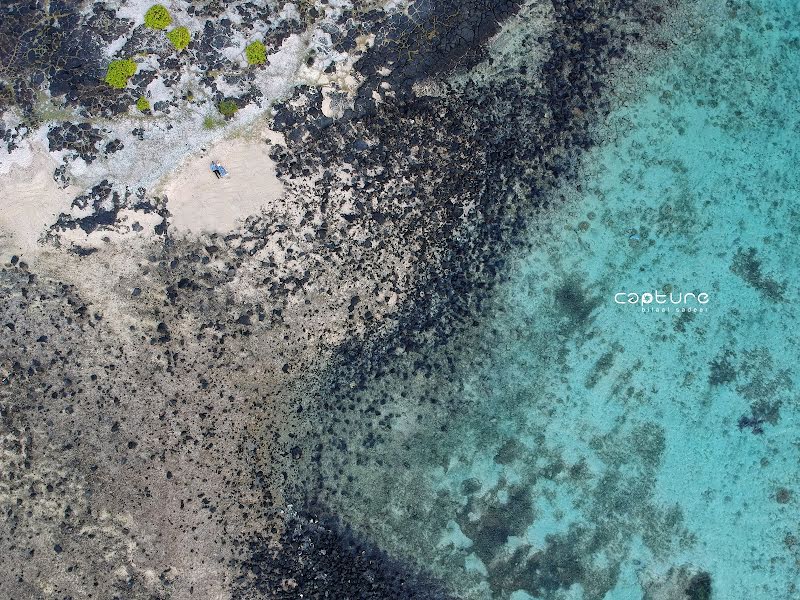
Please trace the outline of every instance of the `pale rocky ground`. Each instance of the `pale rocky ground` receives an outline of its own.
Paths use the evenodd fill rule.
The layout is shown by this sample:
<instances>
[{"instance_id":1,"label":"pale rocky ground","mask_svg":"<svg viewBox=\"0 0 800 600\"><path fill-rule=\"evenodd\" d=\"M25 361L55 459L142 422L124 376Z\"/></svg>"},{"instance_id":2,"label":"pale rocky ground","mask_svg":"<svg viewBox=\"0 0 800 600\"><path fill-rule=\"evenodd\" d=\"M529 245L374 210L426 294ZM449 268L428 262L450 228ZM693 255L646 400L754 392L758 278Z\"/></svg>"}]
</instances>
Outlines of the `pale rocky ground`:
<instances>
[{"instance_id":1,"label":"pale rocky ground","mask_svg":"<svg viewBox=\"0 0 800 600\"><path fill-rule=\"evenodd\" d=\"M172 237L166 244L149 233L135 231L130 222L148 223L133 210L108 231L67 230L47 242L43 236L76 191L55 187L45 155L36 153L30 167L5 178L3 309L5 334L2 352L5 470L10 476L0 496L10 515L2 542L10 569L0 586L10 598L55 597L68 590L88 596L94 588L105 598L117 588L121 597L228 598L236 571L229 568L245 540L269 536L283 505L282 487L292 475L291 436L300 435L296 397L338 342L365 327L360 315L368 309L377 320L393 310L403 289L403 271L395 259L372 263L370 272L324 254L302 232L300 207L275 176L264 139L222 140L189 160L162 184ZM268 230L252 251L239 232L250 214ZM219 182L206 168L211 154L222 156L230 175ZM68 251L69 243L94 252L83 255ZM375 287L375 276L387 281L384 289ZM304 286L293 283L299 275L308 279ZM351 302L356 295L364 299L356 308Z\"/></svg>"},{"instance_id":2,"label":"pale rocky ground","mask_svg":"<svg viewBox=\"0 0 800 600\"><path fill-rule=\"evenodd\" d=\"M292 437L302 433L297 399L338 341L364 328L364 311L378 319L394 310L406 277L400 260L364 258L371 268L327 250L316 238L320 216L307 220L308 209L314 210L313 177L281 182L268 152L284 139L267 128L270 108L248 105L226 126L219 114L212 130L200 124L215 108L212 100L200 109L154 81L147 88L167 105L149 115L125 114L91 120L104 139L91 145L90 161L75 151L48 148L49 121L42 122L0 157L0 242L3 342L0 348L2 460L0 550L4 554L0 596L7 598L230 598L239 572L234 563L255 539L271 540L287 507L281 493L301 455L291 455ZM313 26L287 37L270 56L270 65L255 74L260 91L272 102L308 79L332 89L334 78L301 61L309 48L326 41ZM105 180L124 200L115 202L110 191L98 204L72 201ZM344 226L333 223L326 236L363 253ZM137 19L150 4L121 3L116 16ZM112 221L76 227L75 223L115 208ZM223 163L230 175L218 181L208 169L211 158ZM124 147L112 155L91 155L114 138ZM5 112L4 122L25 132L16 108ZM178 86L184 93L199 81L191 70ZM352 60L340 52L343 86ZM179 14L189 4L173 3L168 7ZM218 78L229 96L238 91Z\"/></svg>"}]
</instances>

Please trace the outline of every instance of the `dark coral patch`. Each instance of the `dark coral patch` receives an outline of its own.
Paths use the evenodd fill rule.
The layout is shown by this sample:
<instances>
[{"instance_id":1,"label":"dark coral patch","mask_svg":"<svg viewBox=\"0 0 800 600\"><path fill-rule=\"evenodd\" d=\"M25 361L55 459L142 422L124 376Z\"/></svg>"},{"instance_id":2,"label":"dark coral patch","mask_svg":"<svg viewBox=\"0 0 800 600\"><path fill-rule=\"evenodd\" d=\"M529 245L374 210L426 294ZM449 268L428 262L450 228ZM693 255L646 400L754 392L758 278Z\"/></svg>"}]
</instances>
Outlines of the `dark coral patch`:
<instances>
[{"instance_id":1,"label":"dark coral patch","mask_svg":"<svg viewBox=\"0 0 800 600\"><path fill-rule=\"evenodd\" d=\"M700 572L691 578L686 591L687 600L710 600L712 597L712 580L710 574L706 572Z\"/></svg>"}]
</instances>

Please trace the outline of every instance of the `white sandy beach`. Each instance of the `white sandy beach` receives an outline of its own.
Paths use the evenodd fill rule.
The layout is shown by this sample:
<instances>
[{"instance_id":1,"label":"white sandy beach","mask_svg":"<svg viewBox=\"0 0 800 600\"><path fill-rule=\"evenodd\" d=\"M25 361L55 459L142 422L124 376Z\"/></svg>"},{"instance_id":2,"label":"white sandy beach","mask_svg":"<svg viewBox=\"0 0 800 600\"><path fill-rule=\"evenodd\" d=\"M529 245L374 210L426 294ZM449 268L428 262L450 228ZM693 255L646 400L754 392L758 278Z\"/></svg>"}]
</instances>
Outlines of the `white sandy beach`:
<instances>
[{"instance_id":1,"label":"white sandy beach","mask_svg":"<svg viewBox=\"0 0 800 600\"><path fill-rule=\"evenodd\" d=\"M68 212L72 199L80 193L79 189L71 186L65 189L59 188L52 176L57 164L47 152L31 149L23 163L11 166L7 173L0 174L2 181L0 188L0 251L4 254L17 254L25 258L36 253L38 249L38 240L57 219L60 213Z\"/></svg>"},{"instance_id":2,"label":"white sandy beach","mask_svg":"<svg viewBox=\"0 0 800 600\"><path fill-rule=\"evenodd\" d=\"M178 231L188 233L222 233L234 230L238 223L279 199L283 193L282 184L275 175L273 162L268 155L269 147L266 142L268 136L261 135L254 139L238 139L222 140L209 148L191 156L159 186L158 193L167 196L167 207L171 215L169 224ZM213 159L224 166L228 174L219 180L210 169L210 163Z\"/></svg>"},{"instance_id":3,"label":"white sandy beach","mask_svg":"<svg viewBox=\"0 0 800 600\"><path fill-rule=\"evenodd\" d=\"M268 154L267 140L276 138L276 134L264 130L254 137L225 139L187 157L180 167L160 182L156 192L167 196L171 227L182 234L223 233L234 230L240 222L279 199L283 193L283 186L274 173L274 165ZM0 250L5 254L15 254L32 261L41 250L40 240L61 213L70 213L71 201L84 191L79 186L59 187L52 176L58 162L44 149L31 145L20 162L12 165L1 175L0 196ZM99 237L107 236L116 239L119 233L98 231L87 236L80 230L67 232L65 241L96 247ZM209 169L210 160L216 160L225 166L229 175L219 180ZM129 220L147 220L145 214Z\"/></svg>"}]
</instances>

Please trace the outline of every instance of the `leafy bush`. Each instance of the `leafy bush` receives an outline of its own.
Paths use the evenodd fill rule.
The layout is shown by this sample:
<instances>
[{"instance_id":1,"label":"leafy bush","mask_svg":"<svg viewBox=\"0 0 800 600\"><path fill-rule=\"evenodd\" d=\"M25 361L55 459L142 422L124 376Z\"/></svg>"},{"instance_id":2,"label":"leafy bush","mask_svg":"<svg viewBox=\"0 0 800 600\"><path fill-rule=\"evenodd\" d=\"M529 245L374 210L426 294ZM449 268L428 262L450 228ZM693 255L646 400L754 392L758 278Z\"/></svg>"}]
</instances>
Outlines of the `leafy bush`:
<instances>
[{"instance_id":1,"label":"leafy bush","mask_svg":"<svg viewBox=\"0 0 800 600\"><path fill-rule=\"evenodd\" d=\"M149 111L151 107L150 102L143 96L138 99L136 103L136 107L139 111L144 112Z\"/></svg>"},{"instance_id":2,"label":"leafy bush","mask_svg":"<svg viewBox=\"0 0 800 600\"><path fill-rule=\"evenodd\" d=\"M222 100L218 105L218 109L221 114L227 118L233 116L238 110L238 106L235 101L231 100Z\"/></svg>"},{"instance_id":3,"label":"leafy bush","mask_svg":"<svg viewBox=\"0 0 800 600\"><path fill-rule=\"evenodd\" d=\"M127 59L112 60L108 67L105 78L105 82L112 87L116 89L121 89L126 87L129 78L135 74L137 70L137 65L133 60Z\"/></svg>"},{"instance_id":4,"label":"leafy bush","mask_svg":"<svg viewBox=\"0 0 800 600\"><path fill-rule=\"evenodd\" d=\"M157 4L150 7L144 16L145 25L151 29L162 30L171 24L172 20L168 10L162 5Z\"/></svg>"},{"instance_id":5,"label":"leafy bush","mask_svg":"<svg viewBox=\"0 0 800 600\"><path fill-rule=\"evenodd\" d=\"M185 27L181 26L173 29L166 34L167 37L176 50L180 51L188 47L191 37L189 30Z\"/></svg>"},{"instance_id":6,"label":"leafy bush","mask_svg":"<svg viewBox=\"0 0 800 600\"><path fill-rule=\"evenodd\" d=\"M248 63L252 65L260 65L266 63L266 47L261 41L255 41L246 46L245 53Z\"/></svg>"}]
</instances>

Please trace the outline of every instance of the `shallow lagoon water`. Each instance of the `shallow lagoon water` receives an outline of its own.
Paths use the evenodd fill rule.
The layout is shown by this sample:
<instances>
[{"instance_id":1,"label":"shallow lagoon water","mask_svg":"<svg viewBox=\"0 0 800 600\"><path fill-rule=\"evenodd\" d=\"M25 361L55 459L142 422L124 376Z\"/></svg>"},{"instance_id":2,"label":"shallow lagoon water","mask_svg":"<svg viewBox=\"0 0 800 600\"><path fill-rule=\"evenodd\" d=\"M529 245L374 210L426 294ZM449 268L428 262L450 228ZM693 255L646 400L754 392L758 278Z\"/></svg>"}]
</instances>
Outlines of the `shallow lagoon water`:
<instances>
[{"instance_id":1,"label":"shallow lagoon water","mask_svg":"<svg viewBox=\"0 0 800 600\"><path fill-rule=\"evenodd\" d=\"M381 472L353 469L352 478L370 491L366 499L336 507L356 525L376 536L385 546L431 566L468 598L602 598L613 599L705 598L710 585L712 598L760 600L798 597L800 526L797 521L800 410L796 385L798 357L797 275L800 204L800 7L793 3L760 1L711 8L701 26L643 79L631 84L603 128L604 143L585 155L578 179L563 188L564 202L531 232L531 248L517 259L478 338L452 356L460 373L447 391L430 382L402 383L410 397L397 401L412 416L415 401L434 393L459 395L467 409L436 433L395 427ZM643 312L641 305L617 304L615 293L707 293L709 302L670 306L668 312Z\"/></svg>"}]
</instances>

